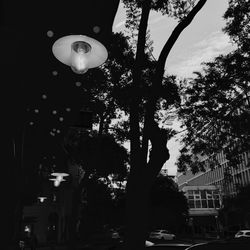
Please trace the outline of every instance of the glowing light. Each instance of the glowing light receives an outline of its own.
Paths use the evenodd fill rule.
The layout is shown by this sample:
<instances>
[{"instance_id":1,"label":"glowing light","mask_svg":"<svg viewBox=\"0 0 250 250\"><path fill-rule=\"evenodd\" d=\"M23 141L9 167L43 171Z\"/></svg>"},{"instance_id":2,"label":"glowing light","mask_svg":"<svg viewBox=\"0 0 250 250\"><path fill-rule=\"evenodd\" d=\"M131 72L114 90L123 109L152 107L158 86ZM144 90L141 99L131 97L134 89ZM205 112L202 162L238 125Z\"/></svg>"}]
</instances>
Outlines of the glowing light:
<instances>
[{"instance_id":1,"label":"glowing light","mask_svg":"<svg viewBox=\"0 0 250 250\"><path fill-rule=\"evenodd\" d=\"M94 26L93 29L94 33L96 33L96 34L100 32L100 30L101 30L99 26Z\"/></svg>"},{"instance_id":2,"label":"glowing light","mask_svg":"<svg viewBox=\"0 0 250 250\"><path fill-rule=\"evenodd\" d=\"M49 37L53 37L54 36L54 32L52 30L48 30L50 31L47 31L47 36Z\"/></svg>"},{"instance_id":3,"label":"glowing light","mask_svg":"<svg viewBox=\"0 0 250 250\"><path fill-rule=\"evenodd\" d=\"M77 87L79 87L83 84L81 82L77 82L75 83Z\"/></svg>"},{"instance_id":4,"label":"glowing light","mask_svg":"<svg viewBox=\"0 0 250 250\"><path fill-rule=\"evenodd\" d=\"M60 117L59 120L60 121L62 122L64 119L63 117Z\"/></svg>"},{"instance_id":5,"label":"glowing light","mask_svg":"<svg viewBox=\"0 0 250 250\"><path fill-rule=\"evenodd\" d=\"M47 95L43 94L42 97L42 99L47 99Z\"/></svg>"},{"instance_id":6,"label":"glowing light","mask_svg":"<svg viewBox=\"0 0 250 250\"><path fill-rule=\"evenodd\" d=\"M54 176L58 178L59 176L59 178L64 177L66 177L70 175L66 173L55 172L50 174L52 175L50 176Z\"/></svg>"},{"instance_id":7,"label":"glowing light","mask_svg":"<svg viewBox=\"0 0 250 250\"><path fill-rule=\"evenodd\" d=\"M54 186L57 187L60 185L60 181L59 180L55 180L54 182Z\"/></svg>"},{"instance_id":8,"label":"glowing light","mask_svg":"<svg viewBox=\"0 0 250 250\"><path fill-rule=\"evenodd\" d=\"M55 133L54 132L50 132L51 135L54 136L55 136Z\"/></svg>"},{"instance_id":9,"label":"glowing light","mask_svg":"<svg viewBox=\"0 0 250 250\"><path fill-rule=\"evenodd\" d=\"M58 73L57 71L53 71L52 73L55 77L56 75L57 77Z\"/></svg>"},{"instance_id":10,"label":"glowing light","mask_svg":"<svg viewBox=\"0 0 250 250\"><path fill-rule=\"evenodd\" d=\"M106 48L98 41L92 38L86 36L80 35L69 35L59 39L53 44L52 51L55 57L61 62L71 67L74 72L78 74L83 74L87 72L89 68L94 68L99 66L105 62L108 56ZM93 28L98 32L98 26Z\"/></svg>"},{"instance_id":11,"label":"glowing light","mask_svg":"<svg viewBox=\"0 0 250 250\"><path fill-rule=\"evenodd\" d=\"M50 178L49 180L53 181L55 183L53 183L55 187L58 187L60 185L61 181L60 181L56 178Z\"/></svg>"},{"instance_id":12,"label":"glowing light","mask_svg":"<svg viewBox=\"0 0 250 250\"><path fill-rule=\"evenodd\" d=\"M51 175L57 178L51 178L48 180L54 181L54 186L57 187L59 186L62 181L67 181L62 177L65 177L69 175L70 174L64 173L60 173L56 172L51 174Z\"/></svg>"},{"instance_id":13,"label":"glowing light","mask_svg":"<svg viewBox=\"0 0 250 250\"><path fill-rule=\"evenodd\" d=\"M26 225L24 229L25 232L31 232L31 230L30 226Z\"/></svg>"},{"instance_id":14,"label":"glowing light","mask_svg":"<svg viewBox=\"0 0 250 250\"><path fill-rule=\"evenodd\" d=\"M57 112L58 111L54 110L53 109L52 114L56 115L54 114L57 114Z\"/></svg>"},{"instance_id":15,"label":"glowing light","mask_svg":"<svg viewBox=\"0 0 250 250\"><path fill-rule=\"evenodd\" d=\"M48 198L46 197L41 197L43 196L39 197L38 196L38 200L42 203Z\"/></svg>"}]
</instances>

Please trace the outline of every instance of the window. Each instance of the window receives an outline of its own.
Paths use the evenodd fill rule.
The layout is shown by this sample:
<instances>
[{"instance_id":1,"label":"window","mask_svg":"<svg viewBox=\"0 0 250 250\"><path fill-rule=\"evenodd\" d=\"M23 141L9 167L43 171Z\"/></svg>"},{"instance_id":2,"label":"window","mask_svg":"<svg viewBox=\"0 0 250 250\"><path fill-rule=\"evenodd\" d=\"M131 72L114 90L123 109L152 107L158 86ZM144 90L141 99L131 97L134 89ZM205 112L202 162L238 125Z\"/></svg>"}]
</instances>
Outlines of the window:
<instances>
[{"instance_id":1,"label":"window","mask_svg":"<svg viewBox=\"0 0 250 250\"><path fill-rule=\"evenodd\" d=\"M202 208L208 208L207 201L206 199L203 199L201 200L202 204Z\"/></svg>"},{"instance_id":2,"label":"window","mask_svg":"<svg viewBox=\"0 0 250 250\"><path fill-rule=\"evenodd\" d=\"M219 191L217 190L188 190L187 195L188 193L188 202L189 208L198 208L196 209L202 208L206 209L207 208L220 208L220 200Z\"/></svg>"},{"instance_id":3,"label":"window","mask_svg":"<svg viewBox=\"0 0 250 250\"><path fill-rule=\"evenodd\" d=\"M201 208L201 200L195 200L195 207L197 208Z\"/></svg>"},{"instance_id":4,"label":"window","mask_svg":"<svg viewBox=\"0 0 250 250\"><path fill-rule=\"evenodd\" d=\"M215 208L220 208L220 204L219 199L215 199L214 202Z\"/></svg>"},{"instance_id":5,"label":"window","mask_svg":"<svg viewBox=\"0 0 250 250\"><path fill-rule=\"evenodd\" d=\"M201 199L206 199L206 191L205 190L201 190Z\"/></svg>"},{"instance_id":6,"label":"window","mask_svg":"<svg viewBox=\"0 0 250 250\"><path fill-rule=\"evenodd\" d=\"M214 208L214 205L213 200L208 200L208 208Z\"/></svg>"},{"instance_id":7,"label":"window","mask_svg":"<svg viewBox=\"0 0 250 250\"><path fill-rule=\"evenodd\" d=\"M189 208L195 208L194 200L189 200L188 202Z\"/></svg>"}]
</instances>

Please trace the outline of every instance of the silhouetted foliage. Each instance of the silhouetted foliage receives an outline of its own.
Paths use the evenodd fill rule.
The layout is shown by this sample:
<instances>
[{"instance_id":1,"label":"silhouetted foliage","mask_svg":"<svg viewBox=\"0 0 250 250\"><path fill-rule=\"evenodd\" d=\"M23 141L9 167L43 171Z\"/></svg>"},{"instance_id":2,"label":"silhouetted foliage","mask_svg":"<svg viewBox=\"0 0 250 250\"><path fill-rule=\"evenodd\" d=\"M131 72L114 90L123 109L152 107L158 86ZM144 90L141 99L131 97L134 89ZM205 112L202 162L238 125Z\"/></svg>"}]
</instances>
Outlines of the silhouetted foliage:
<instances>
[{"instance_id":1,"label":"silhouetted foliage","mask_svg":"<svg viewBox=\"0 0 250 250\"><path fill-rule=\"evenodd\" d=\"M238 191L236 195L232 197L225 197L223 202L224 206L223 207L219 212L220 218L224 224L224 225L228 227L233 226L239 226L239 225L239 223L242 228L248 228L250 224L250 185L248 185L244 187L239 187ZM234 217L235 218L237 218L237 223L238 225L235 225Z\"/></svg>"},{"instance_id":2,"label":"silhouetted foliage","mask_svg":"<svg viewBox=\"0 0 250 250\"><path fill-rule=\"evenodd\" d=\"M83 169L91 175L95 175L101 177L106 177L112 174L117 174L121 179L126 177L127 173L128 156L128 152L123 146L116 142L114 138L110 135L97 135L83 134L76 130L71 130L65 138L65 147L70 157L74 163L81 165Z\"/></svg>"},{"instance_id":3,"label":"silhouetted foliage","mask_svg":"<svg viewBox=\"0 0 250 250\"><path fill-rule=\"evenodd\" d=\"M236 43L237 49L228 54L216 57L213 61L204 63L203 71L196 73L196 77L191 80L185 82L182 89L183 97L183 103L179 110L179 114L187 131L183 139L183 147L181 150L181 155L178 160L178 167L179 171L185 171L189 166L195 173L204 169L204 165L200 161L204 155L208 157L210 169L219 164L216 158L216 153L223 151L229 161L228 167L236 167L242 160L241 153L249 150L250 124L250 115L249 111L250 103L249 89L250 91L249 76L249 48L246 49L245 43L249 43L249 36L245 33L249 28L249 2L237 1L229 1L229 7L224 16L227 21L226 27L224 29Z\"/></svg>"},{"instance_id":4,"label":"silhouetted foliage","mask_svg":"<svg viewBox=\"0 0 250 250\"><path fill-rule=\"evenodd\" d=\"M188 215L188 207L187 200L183 192L179 190L177 184L171 178L167 176L159 175L156 179L153 185L151 193L151 205L152 207L150 215L151 219L151 228L165 228L170 230L174 232L178 231L185 223L186 219Z\"/></svg>"}]
</instances>

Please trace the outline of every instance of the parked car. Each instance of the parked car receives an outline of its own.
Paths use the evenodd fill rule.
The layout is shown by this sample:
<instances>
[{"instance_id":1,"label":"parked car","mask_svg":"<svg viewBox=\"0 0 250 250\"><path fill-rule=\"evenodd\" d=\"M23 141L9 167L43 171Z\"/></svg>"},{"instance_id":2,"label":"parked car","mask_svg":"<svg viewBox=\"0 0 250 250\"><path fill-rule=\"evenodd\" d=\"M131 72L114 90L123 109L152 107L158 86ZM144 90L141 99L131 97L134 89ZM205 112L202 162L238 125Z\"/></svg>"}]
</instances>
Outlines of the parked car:
<instances>
[{"instance_id":1,"label":"parked car","mask_svg":"<svg viewBox=\"0 0 250 250\"><path fill-rule=\"evenodd\" d=\"M176 236L168 231L166 230L154 230L156 231L152 231L149 236L150 239L158 239L171 240L175 239Z\"/></svg>"},{"instance_id":2,"label":"parked car","mask_svg":"<svg viewBox=\"0 0 250 250\"><path fill-rule=\"evenodd\" d=\"M238 231L235 235L235 238L248 237L250 237L250 230L242 230Z\"/></svg>"}]
</instances>

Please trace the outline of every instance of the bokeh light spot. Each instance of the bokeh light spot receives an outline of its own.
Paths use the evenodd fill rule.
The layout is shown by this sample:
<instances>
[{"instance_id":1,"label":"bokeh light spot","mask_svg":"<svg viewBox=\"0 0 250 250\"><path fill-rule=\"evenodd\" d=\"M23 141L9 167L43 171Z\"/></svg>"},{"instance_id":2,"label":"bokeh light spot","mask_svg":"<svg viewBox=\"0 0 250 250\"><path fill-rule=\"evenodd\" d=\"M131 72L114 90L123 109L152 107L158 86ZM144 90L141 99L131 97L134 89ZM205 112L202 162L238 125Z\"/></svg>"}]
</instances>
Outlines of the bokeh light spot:
<instances>
[{"instance_id":1,"label":"bokeh light spot","mask_svg":"<svg viewBox=\"0 0 250 250\"><path fill-rule=\"evenodd\" d=\"M49 37L53 37L54 36L54 32L52 30L48 30L47 33L48 38Z\"/></svg>"},{"instance_id":2,"label":"bokeh light spot","mask_svg":"<svg viewBox=\"0 0 250 250\"><path fill-rule=\"evenodd\" d=\"M101 30L99 26L94 26L93 29L94 33L96 33L96 34L100 32L100 30Z\"/></svg>"},{"instance_id":3,"label":"bokeh light spot","mask_svg":"<svg viewBox=\"0 0 250 250\"><path fill-rule=\"evenodd\" d=\"M83 84L81 82L77 82L75 83L77 87L79 87Z\"/></svg>"}]
</instances>

